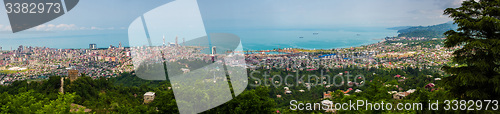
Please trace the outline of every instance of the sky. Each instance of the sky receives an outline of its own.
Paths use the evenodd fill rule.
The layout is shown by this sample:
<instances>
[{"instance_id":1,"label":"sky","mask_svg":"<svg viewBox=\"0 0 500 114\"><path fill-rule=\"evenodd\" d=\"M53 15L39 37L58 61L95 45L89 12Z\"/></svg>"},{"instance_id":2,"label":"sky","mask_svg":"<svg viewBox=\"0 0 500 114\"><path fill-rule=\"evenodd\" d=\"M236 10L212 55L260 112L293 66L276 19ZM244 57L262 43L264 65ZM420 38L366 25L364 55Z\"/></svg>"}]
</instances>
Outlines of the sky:
<instances>
[{"instance_id":1,"label":"sky","mask_svg":"<svg viewBox=\"0 0 500 114\"><path fill-rule=\"evenodd\" d=\"M356 28L363 27L385 27L429 25L439 24L451 21L449 17L443 14L443 10L447 8L460 6L461 0L258 0L254 1L219 0L198 0L198 4L205 28L209 31L223 31L268 30L291 29L297 30L320 29ZM5 10L0 10L0 41L14 41L17 39L36 39L42 41L45 39L50 40L54 38L86 38L99 36L91 41L100 43L102 39L115 38L109 42L121 41L127 43L127 30L130 24L138 17L150 10L167 3L173 0L81 0L75 8L60 17L39 26L17 33L13 33L10 29L9 20ZM37 43L27 40L23 40L18 43L28 45ZM4 9L3 4L0 9Z\"/></svg>"}]
</instances>

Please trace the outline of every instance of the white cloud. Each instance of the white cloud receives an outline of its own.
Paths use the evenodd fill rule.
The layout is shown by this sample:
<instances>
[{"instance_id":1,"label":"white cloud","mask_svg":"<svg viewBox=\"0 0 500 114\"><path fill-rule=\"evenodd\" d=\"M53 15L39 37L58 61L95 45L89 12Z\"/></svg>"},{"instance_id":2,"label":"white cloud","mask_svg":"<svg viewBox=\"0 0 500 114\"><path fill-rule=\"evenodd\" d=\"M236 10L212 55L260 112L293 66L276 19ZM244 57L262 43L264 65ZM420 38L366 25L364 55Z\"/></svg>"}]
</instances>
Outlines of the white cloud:
<instances>
[{"instance_id":1,"label":"white cloud","mask_svg":"<svg viewBox=\"0 0 500 114\"><path fill-rule=\"evenodd\" d=\"M108 27L106 28L91 26L93 27L81 27L74 24L43 24L36 26L32 28L25 30L28 31L66 31L83 30L113 30L116 28L112 27ZM1 25L0 23L0 31L12 31L10 25Z\"/></svg>"},{"instance_id":2,"label":"white cloud","mask_svg":"<svg viewBox=\"0 0 500 114\"><path fill-rule=\"evenodd\" d=\"M12 31L11 26L9 25L0 25L0 31Z\"/></svg>"},{"instance_id":3,"label":"white cloud","mask_svg":"<svg viewBox=\"0 0 500 114\"><path fill-rule=\"evenodd\" d=\"M436 5L437 5L442 8L455 8L460 7L462 2L466 0L436 0Z\"/></svg>"}]
</instances>

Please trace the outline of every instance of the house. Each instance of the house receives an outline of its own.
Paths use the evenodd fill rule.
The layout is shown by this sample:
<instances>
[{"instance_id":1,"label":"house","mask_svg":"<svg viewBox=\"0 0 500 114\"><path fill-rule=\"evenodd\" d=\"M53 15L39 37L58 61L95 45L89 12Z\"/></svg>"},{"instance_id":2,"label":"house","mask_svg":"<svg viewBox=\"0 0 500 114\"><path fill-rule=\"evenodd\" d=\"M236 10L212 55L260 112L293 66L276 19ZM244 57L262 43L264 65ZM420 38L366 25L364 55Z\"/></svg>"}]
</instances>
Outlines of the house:
<instances>
[{"instance_id":1,"label":"house","mask_svg":"<svg viewBox=\"0 0 500 114\"><path fill-rule=\"evenodd\" d=\"M409 95L411 93L405 92L399 92L393 95L393 97L394 99L399 100L400 100Z\"/></svg>"},{"instance_id":2,"label":"house","mask_svg":"<svg viewBox=\"0 0 500 114\"><path fill-rule=\"evenodd\" d=\"M299 90L299 92L305 92L305 90Z\"/></svg>"},{"instance_id":3,"label":"house","mask_svg":"<svg viewBox=\"0 0 500 114\"><path fill-rule=\"evenodd\" d=\"M182 73L186 73L190 72L190 69L184 68L179 69L184 72Z\"/></svg>"},{"instance_id":4,"label":"house","mask_svg":"<svg viewBox=\"0 0 500 114\"><path fill-rule=\"evenodd\" d=\"M148 104L149 103L153 101L155 97L155 93L153 92L146 92L144 95L144 103Z\"/></svg>"},{"instance_id":5,"label":"house","mask_svg":"<svg viewBox=\"0 0 500 114\"><path fill-rule=\"evenodd\" d=\"M332 101L328 100L324 100L322 101L321 101L324 110L325 109L326 109L325 112L330 112L335 113L335 108L333 107L335 107Z\"/></svg>"},{"instance_id":6,"label":"house","mask_svg":"<svg viewBox=\"0 0 500 114\"><path fill-rule=\"evenodd\" d=\"M435 86L433 83L430 83L426 85L425 88L431 88Z\"/></svg>"},{"instance_id":7,"label":"house","mask_svg":"<svg viewBox=\"0 0 500 114\"><path fill-rule=\"evenodd\" d=\"M405 91L411 94L412 93L416 91L416 89L411 89L407 91Z\"/></svg>"},{"instance_id":8,"label":"house","mask_svg":"<svg viewBox=\"0 0 500 114\"><path fill-rule=\"evenodd\" d=\"M286 89L285 94L292 94L292 91L288 90L287 91Z\"/></svg>"},{"instance_id":9,"label":"house","mask_svg":"<svg viewBox=\"0 0 500 114\"><path fill-rule=\"evenodd\" d=\"M393 98L397 100L398 100L402 99L410 94L415 92L417 90L415 89L411 89L405 92L398 92L396 93L395 92L397 91L388 92L390 93L395 93L395 94L393 94Z\"/></svg>"},{"instance_id":10,"label":"house","mask_svg":"<svg viewBox=\"0 0 500 114\"><path fill-rule=\"evenodd\" d=\"M323 99L331 98L329 99L333 98L332 97L330 93L332 92L329 91L327 92L323 92Z\"/></svg>"}]
</instances>

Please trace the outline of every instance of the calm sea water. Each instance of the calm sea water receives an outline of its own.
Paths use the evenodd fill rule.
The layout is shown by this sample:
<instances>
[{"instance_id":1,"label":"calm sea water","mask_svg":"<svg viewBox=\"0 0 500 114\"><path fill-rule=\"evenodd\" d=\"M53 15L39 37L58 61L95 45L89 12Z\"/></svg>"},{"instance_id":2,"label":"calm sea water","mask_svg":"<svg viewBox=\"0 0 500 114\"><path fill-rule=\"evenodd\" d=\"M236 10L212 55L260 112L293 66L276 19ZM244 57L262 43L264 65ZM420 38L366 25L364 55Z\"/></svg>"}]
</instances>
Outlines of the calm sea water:
<instances>
[{"instance_id":1,"label":"calm sea water","mask_svg":"<svg viewBox=\"0 0 500 114\"><path fill-rule=\"evenodd\" d=\"M352 47L374 43L378 42L387 36L393 36L397 35L397 31L383 28L372 27L370 28L341 28L333 29L311 30L228 30L208 31L211 33L231 33L237 35L241 38L242 44L245 50L267 50L277 48L293 48L316 49L326 49ZM88 44L95 43L100 48L106 48L110 45L117 46L121 42L123 46L128 46L128 41L127 30L116 30L112 31L97 31L49 32L23 32L14 34L10 33L0 33L0 47L4 50L10 50L10 46L15 50L19 45L58 48L88 48Z\"/></svg>"},{"instance_id":2,"label":"calm sea water","mask_svg":"<svg viewBox=\"0 0 500 114\"><path fill-rule=\"evenodd\" d=\"M292 48L315 49L325 49L340 48L353 47L375 43L380 42L384 38L388 36L396 36L398 32L394 30L390 30L383 28L354 28L352 29L343 29L321 30L290 30L256 31L248 31L239 33L235 33L241 37L243 44L244 50L265 50L277 48Z\"/></svg>"}]
</instances>

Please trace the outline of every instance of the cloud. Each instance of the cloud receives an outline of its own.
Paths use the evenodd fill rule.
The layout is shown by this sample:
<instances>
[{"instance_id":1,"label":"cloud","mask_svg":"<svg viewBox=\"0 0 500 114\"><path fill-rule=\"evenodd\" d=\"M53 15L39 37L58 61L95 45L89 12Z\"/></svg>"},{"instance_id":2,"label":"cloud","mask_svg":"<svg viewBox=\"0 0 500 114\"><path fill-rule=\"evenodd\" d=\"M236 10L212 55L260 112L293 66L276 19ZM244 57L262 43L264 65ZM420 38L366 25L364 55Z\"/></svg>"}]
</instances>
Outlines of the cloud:
<instances>
[{"instance_id":1,"label":"cloud","mask_svg":"<svg viewBox=\"0 0 500 114\"><path fill-rule=\"evenodd\" d=\"M112 27L104 28L92 26L91 28L90 26L90 30L113 30L116 28Z\"/></svg>"},{"instance_id":2,"label":"cloud","mask_svg":"<svg viewBox=\"0 0 500 114\"><path fill-rule=\"evenodd\" d=\"M462 2L466 0L435 0L435 5L436 5L441 8L443 9L450 8L455 8L460 7Z\"/></svg>"},{"instance_id":3,"label":"cloud","mask_svg":"<svg viewBox=\"0 0 500 114\"><path fill-rule=\"evenodd\" d=\"M51 24L44 24L37 26L27 30L30 31L59 31L74 30L78 30L78 26L77 28L75 24L57 24L59 25Z\"/></svg>"},{"instance_id":4,"label":"cloud","mask_svg":"<svg viewBox=\"0 0 500 114\"><path fill-rule=\"evenodd\" d=\"M29 29L25 31L68 31L85 30L113 30L116 28L114 27L94 27L96 26L88 27L81 27L74 24L43 24ZM12 31L10 25L1 25L0 23L0 31Z\"/></svg>"}]
</instances>

